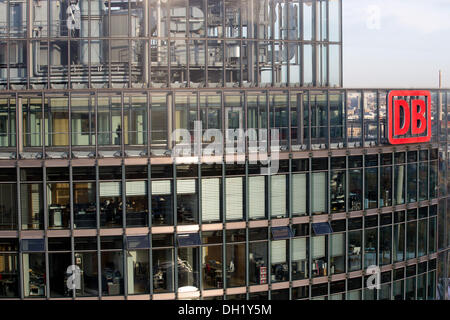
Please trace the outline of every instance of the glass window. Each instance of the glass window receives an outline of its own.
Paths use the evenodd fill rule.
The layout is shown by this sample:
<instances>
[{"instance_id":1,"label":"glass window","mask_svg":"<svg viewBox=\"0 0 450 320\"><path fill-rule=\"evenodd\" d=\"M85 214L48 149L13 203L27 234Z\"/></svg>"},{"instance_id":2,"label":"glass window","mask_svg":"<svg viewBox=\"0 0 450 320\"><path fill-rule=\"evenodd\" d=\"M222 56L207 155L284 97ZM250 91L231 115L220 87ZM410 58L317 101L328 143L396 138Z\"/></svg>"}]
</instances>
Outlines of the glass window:
<instances>
[{"instance_id":1,"label":"glass window","mask_svg":"<svg viewBox=\"0 0 450 320\"><path fill-rule=\"evenodd\" d=\"M0 297L4 298L11 297L18 297L19 293L19 268L17 250L18 252L18 243L17 239L2 239L0 242Z\"/></svg>"},{"instance_id":2,"label":"glass window","mask_svg":"<svg viewBox=\"0 0 450 320\"><path fill-rule=\"evenodd\" d=\"M68 102L68 98L64 97L65 98L52 98L46 99L46 103L44 106L45 131L46 146L69 146L69 123Z\"/></svg>"},{"instance_id":3,"label":"glass window","mask_svg":"<svg viewBox=\"0 0 450 320\"><path fill-rule=\"evenodd\" d=\"M226 271L226 275L227 287L232 287L245 286L245 278L246 266L245 259L246 255L245 250L245 243L239 243L235 244L227 244L226 249L226 265L225 267Z\"/></svg>"},{"instance_id":4,"label":"glass window","mask_svg":"<svg viewBox=\"0 0 450 320\"><path fill-rule=\"evenodd\" d=\"M0 184L0 230L13 230L17 229L17 188L16 184Z\"/></svg>"},{"instance_id":5,"label":"glass window","mask_svg":"<svg viewBox=\"0 0 450 320\"><path fill-rule=\"evenodd\" d=\"M311 260L312 264L311 269L312 276L315 277L323 276L327 275L327 263L328 259L327 254L327 240L328 236L322 236L317 236L311 237Z\"/></svg>"},{"instance_id":6,"label":"glass window","mask_svg":"<svg viewBox=\"0 0 450 320\"><path fill-rule=\"evenodd\" d=\"M92 251L90 252L75 252L74 256L75 258L75 264L80 268L81 274L80 288L76 290L76 296L98 296L98 257L96 251ZM96 249L96 238L86 237L88 238L77 238L81 241L88 241L93 244L94 250ZM77 251L77 245L76 248Z\"/></svg>"},{"instance_id":7,"label":"glass window","mask_svg":"<svg viewBox=\"0 0 450 320\"><path fill-rule=\"evenodd\" d=\"M69 228L70 224L70 196L69 183L48 183L47 186L47 196L48 218L48 229L64 229Z\"/></svg>"},{"instance_id":8,"label":"glass window","mask_svg":"<svg viewBox=\"0 0 450 320\"><path fill-rule=\"evenodd\" d=\"M198 223L198 213L197 180L193 179L187 179L185 180L177 180L177 220L179 224L187 224Z\"/></svg>"},{"instance_id":9,"label":"glass window","mask_svg":"<svg viewBox=\"0 0 450 320\"><path fill-rule=\"evenodd\" d=\"M148 226L148 206L147 185L147 181L126 181L126 223L127 227L133 227Z\"/></svg>"},{"instance_id":10,"label":"glass window","mask_svg":"<svg viewBox=\"0 0 450 320\"><path fill-rule=\"evenodd\" d=\"M226 180L226 220L243 220L243 177L227 177Z\"/></svg>"},{"instance_id":11,"label":"glass window","mask_svg":"<svg viewBox=\"0 0 450 320\"><path fill-rule=\"evenodd\" d=\"M152 256L153 278L153 289L155 293L173 292L174 288L174 263L173 248L155 248L155 245L153 245ZM165 244L169 247L169 242ZM155 240L155 236L153 236L153 241ZM158 237L161 235L157 235Z\"/></svg>"},{"instance_id":12,"label":"glass window","mask_svg":"<svg viewBox=\"0 0 450 320\"><path fill-rule=\"evenodd\" d=\"M360 92L348 92L347 97L347 134L349 147L353 148L354 147L361 147L362 131L361 119L362 115L362 98Z\"/></svg>"},{"instance_id":13,"label":"glass window","mask_svg":"<svg viewBox=\"0 0 450 320\"><path fill-rule=\"evenodd\" d=\"M405 165L395 165L394 180L394 205L397 205L405 203Z\"/></svg>"},{"instance_id":14,"label":"glass window","mask_svg":"<svg viewBox=\"0 0 450 320\"><path fill-rule=\"evenodd\" d=\"M266 218L266 192L265 194L266 186L266 178L263 176L250 176L248 179L248 201L249 201L248 205L249 219L262 219Z\"/></svg>"},{"instance_id":15,"label":"glass window","mask_svg":"<svg viewBox=\"0 0 450 320\"><path fill-rule=\"evenodd\" d=\"M122 189L121 182L101 182L99 186L100 192L100 227L121 227L123 222L122 219Z\"/></svg>"},{"instance_id":16,"label":"glass window","mask_svg":"<svg viewBox=\"0 0 450 320\"><path fill-rule=\"evenodd\" d=\"M411 259L416 257L416 253L417 233L417 221L407 222L407 235L406 233L407 241L407 250L406 257L407 259Z\"/></svg>"},{"instance_id":17,"label":"glass window","mask_svg":"<svg viewBox=\"0 0 450 320\"><path fill-rule=\"evenodd\" d=\"M321 214L327 212L326 206L327 192L327 180L326 182L327 172L313 172L311 179L311 209L313 214Z\"/></svg>"},{"instance_id":18,"label":"glass window","mask_svg":"<svg viewBox=\"0 0 450 320\"><path fill-rule=\"evenodd\" d=\"M407 198L408 202L416 202L417 200L417 164L415 163L408 163L407 168L407 181L408 179L407 186Z\"/></svg>"},{"instance_id":19,"label":"glass window","mask_svg":"<svg viewBox=\"0 0 450 320\"><path fill-rule=\"evenodd\" d=\"M378 206L378 168L366 168L365 171L365 209L377 208Z\"/></svg>"},{"instance_id":20,"label":"glass window","mask_svg":"<svg viewBox=\"0 0 450 320\"><path fill-rule=\"evenodd\" d=\"M71 290L68 289L67 282L67 277L66 272L69 266L72 265L71 252L51 252L48 254L49 268L50 292L50 297L64 297L71 296L72 294ZM49 244L49 250L51 250L50 243ZM68 249L70 250L70 246Z\"/></svg>"},{"instance_id":21,"label":"glass window","mask_svg":"<svg viewBox=\"0 0 450 320\"><path fill-rule=\"evenodd\" d=\"M276 175L271 177L271 216L279 218L285 217L287 213L287 208L288 200L286 191L288 179L286 175Z\"/></svg>"},{"instance_id":22,"label":"glass window","mask_svg":"<svg viewBox=\"0 0 450 320\"><path fill-rule=\"evenodd\" d=\"M89 182L73 182L73 196L74 224L74 228L95 228L97 223L96 218L96 194L95 183Z\"/></svg>"},{"instance_id":23,"label":"glass window","mask_svg":"<svg viewBox=\"0 0 450 320\"><path fill-rule=\"evenodd\" d=\"M361 210L362 208L362 170L360 169L352 169L354 170L349 170L349 209L350 211L354 211ZM350 164L350 160L349 158L349 162Z\"/></svg>"},{"instance_id":24,"label":"glass window","mask_svg":"<svg viewBox=\"0 0 450 320\"><path fill-rule=\"evenodd\" d=\"M272 283L276 282L287 281L289 280L289 267L287 262L289 251L288 240L279 240L271 242L271 277Z\"/></svg>"},{"instance_id":25,"label":"glass window","mask_svg":"<svg viewBox=\"0 0 450 320\"><path fill-rule=\"evenodd\" d=\"M172 184L172 180L153 180L152 183L152 223L158 225L169 225L173 224L173 205Z\"/></svg>"},{"instance_id":26,"label":"glass window","mask_svg":"<svg viewBox=\"0 0 450 320\"><path fill-rule=\"evenodd\" d=\"M42 184L21 184L21 214L22 230L33 229L44 229L43 201L42 197L43 193L43 188Z\"/></svg>"},{"instance_id":27,"label":"glass window","mask_svg":"<svg viewBox=\"0 0 450 320\"><path fill-rule=\"evenodd\" d=\"M385 227L380 227L380 261L381 265L391 264L391 259L392 237L392 226L383 226Z\"/></svg>"},{"instance_id":28,"label":"glass window","mask_svg":"<svg viewBox=\"0 0 450 320\"><path fill-rule=\"evenodd\" d=\"M392 206L392 166L383 166L380 170L380 194L380 207Z\"/></svg>"},{"instance_id":29,"label":"glass window","mask_svg":"<svg viewBox=\"0 0 450 320\"><path fill-rule=\"evenodd\" d=\"M404 222L399 224L395 224L394 227L394 237L393 252L394 262L396 262L403 261L405 257L404 255L405 249L405 226Z\"/></svg>"},{"instance_id":30,"label":"glass window","mask_svg":"<svg viewBox=\"0 0 450 320\"><path fill-rule=\"evenodd\" d=\"M202 248L202 273L203 277L202 282L204 289L218 289L223 288L223 264L222 239L223 239L221 231L210 231L208 232L203 232L202 234L204 246Z\"/></svg>"},{"instance_id":31,"label":"glass window","mask_svg":"<svg viewBox=\"0 0 450 320\"><path fill-rule=\"evenodd\" d=\"M362 254L361 250L362 246L362 231L351 231L353 232L348 232L348 271L352 271L359 270L362 268L362 260L361 262Z\"/></svg>"},{"instance_id":32,"label":"glass window","mask_svg":"<svg viewBox=\"0 0 450 320\"><path fill-rule=\"evenodd\" d=\"M378 240L378 235L377 231L379 231L375 228L370 228L372 229L365 229L365 233L364 260L364 268L368 268L368 267L373 265L377 265Z\"/></svg>"},{"instance_id":33,"label":"glass window","mask_svg":"<svg viewBox=\"0 0 450 320\"><path fill-rule=\"evenodd\" d=\"M345 239L345 233L336 233L331 235L330 263L330 274L337 274L345 272L345 250L346 246Z\"/></svg>"},{"instance_id":34,"label":"glass window","mask_svg":"<svg viewBox=\"0 0 450 320\"><path fill-rule=\"evenodd\" d=\"M304 191L307 190L307 174L292 174L292 212L293 216L299 216L306 215L307 211L307 203L308 205L307 192Z\"/></svg>"},{"instance_id":35,"label":"glass window","mask_svg":"<svg viewBox=\"0 0 450 320\"><path fill-rule=\"evenodd\" d=\"M24 295L26 297L45 297L47 293L46 279L45 254L43 253L23 253L22 260Z\"/></svg>"},{"instance_id":36,"label":"glass window","mask_svg":"<svg viewBox=\"0 0 450 320\"><path fill-rule=\"evenodd\" d=\"M199 288L199 273L198 256L200 252L200 247L184 247L182 248L178 248L178 290L186 286Z\"/></svg>"},{"instance_id":37,"label":"glass window","mask_svg":"<svg viewBox=\"0 0 450 320\"><path fill-rule=\"evenodd\" d=\"M249 242L249 285L268 284L268 272L267 268L268 262L268 241L259 241L257 242Z\"/></svg>"},{"instance_id":38,"label":"glass window","mask_svg":"<svg viewBox=\"0 0 450 320\"><path fill-rule=\"evenodd\" d=\"M346 171L337 171L333 170L331 171L330 186L330 191L331 211L332 213L339 212L345 212L346 195L345 197L346 191Z\"/></svg>"}]
</instances>

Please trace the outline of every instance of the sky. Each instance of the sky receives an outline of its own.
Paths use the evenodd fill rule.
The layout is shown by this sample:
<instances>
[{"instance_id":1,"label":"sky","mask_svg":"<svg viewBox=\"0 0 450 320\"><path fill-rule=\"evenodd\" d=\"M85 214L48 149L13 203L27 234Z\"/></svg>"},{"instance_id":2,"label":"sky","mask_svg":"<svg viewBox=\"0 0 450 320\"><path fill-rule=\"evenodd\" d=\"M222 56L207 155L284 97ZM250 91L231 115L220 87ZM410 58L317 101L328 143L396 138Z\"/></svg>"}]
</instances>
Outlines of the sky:
<instances>
[{"instance_id":1,"label":"sky","mask_svg":"<svg viewBox=\"0 0 450 320\"><path fill-rule=\"evenodd\" d=\"M392 88L437 88L439 84L439 70L443 71L442 84L443 88L450 88L450 0L343 0L343 23L344 87L351 88L367 87Z\"/></svg>"}]
</instances>

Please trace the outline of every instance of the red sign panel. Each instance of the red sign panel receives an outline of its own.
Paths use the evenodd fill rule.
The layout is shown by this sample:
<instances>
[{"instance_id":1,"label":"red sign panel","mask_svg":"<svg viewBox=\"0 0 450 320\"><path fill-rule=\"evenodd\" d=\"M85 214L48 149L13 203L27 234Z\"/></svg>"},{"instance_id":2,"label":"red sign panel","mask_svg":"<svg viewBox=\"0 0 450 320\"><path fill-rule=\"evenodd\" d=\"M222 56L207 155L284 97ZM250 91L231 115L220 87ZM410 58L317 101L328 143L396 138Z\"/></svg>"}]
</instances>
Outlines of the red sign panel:
<instances>
[{"instance_id":1,"label":"red sign panel","mask_svg":"<svg viewBox=\"0 0 450 320\"><path fill-rule=\"evenodd\" d=\"M429 91L421 90L394 90L389 93L388 100L388 139L391 144L402 144L426 142L430 141L431 137L431 95Z\"/></svg>"}]
</instances>

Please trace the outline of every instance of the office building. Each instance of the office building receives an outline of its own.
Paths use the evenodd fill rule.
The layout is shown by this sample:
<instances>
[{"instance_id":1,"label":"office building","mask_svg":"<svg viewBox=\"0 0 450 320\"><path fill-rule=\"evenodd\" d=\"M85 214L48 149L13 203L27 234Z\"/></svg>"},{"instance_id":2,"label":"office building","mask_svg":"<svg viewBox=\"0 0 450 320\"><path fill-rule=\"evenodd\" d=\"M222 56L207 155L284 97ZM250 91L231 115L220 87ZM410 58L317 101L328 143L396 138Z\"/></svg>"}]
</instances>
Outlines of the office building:
<instances>
[{"instance_id":1,"label":"office building","mask_svg":"<svg viewBox=\"0 0 450 320\"><path fill-rule=\"evenodd\" d=\"M342 0L4 0L0 5L0 299L198 299L411 300L446 299L450 266L450 193L448 109L450 105L450 89L429 89L431 138L427 142L391 144L389 138L389 88L350 89L342 86ZM224 134L222 142L230 140L228 128L256 132L265 148L255 148L245 139L244 150L235 156L216 153L174 157L174 150L181 141L174 133L176 129L186 129L201 148L218 141L207 133L212 129ZM255 153L277 158L277 171L269 175L260 174L263 162L250 160ZM367 289L368 268L380 268L380 290ZM279 139L275 142L265 129L277 129ZM73 279L76 289L67 285Z\"/></svg>"}]
</instances>

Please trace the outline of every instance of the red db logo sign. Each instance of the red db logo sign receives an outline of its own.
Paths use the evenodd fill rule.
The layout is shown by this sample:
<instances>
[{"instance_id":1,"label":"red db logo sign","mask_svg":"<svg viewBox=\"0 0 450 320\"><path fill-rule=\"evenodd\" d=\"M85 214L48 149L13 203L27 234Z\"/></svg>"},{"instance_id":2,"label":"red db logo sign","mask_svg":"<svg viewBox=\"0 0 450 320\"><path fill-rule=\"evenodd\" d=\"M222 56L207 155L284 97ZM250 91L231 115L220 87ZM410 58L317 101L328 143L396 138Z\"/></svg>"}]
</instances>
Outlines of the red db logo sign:
<instances>
[{"instance_id":1,"label":"red db logo sign","mask_svg":"<svg viewBox=\"0 0 450 320\"><path fill-rule=\"evenodd\" d=\"M400 144L417 143L430 141L431 137L431 95L429 91L419 90L394 90L389 92L388 101L388 139L391 144Z\"/></svg>"}]
</instances>

